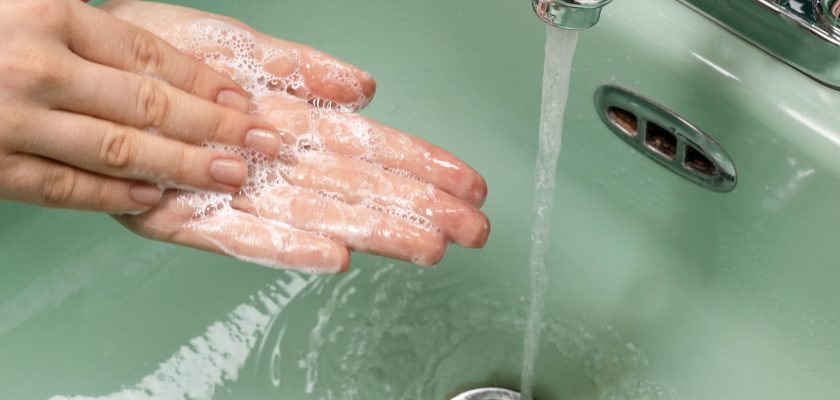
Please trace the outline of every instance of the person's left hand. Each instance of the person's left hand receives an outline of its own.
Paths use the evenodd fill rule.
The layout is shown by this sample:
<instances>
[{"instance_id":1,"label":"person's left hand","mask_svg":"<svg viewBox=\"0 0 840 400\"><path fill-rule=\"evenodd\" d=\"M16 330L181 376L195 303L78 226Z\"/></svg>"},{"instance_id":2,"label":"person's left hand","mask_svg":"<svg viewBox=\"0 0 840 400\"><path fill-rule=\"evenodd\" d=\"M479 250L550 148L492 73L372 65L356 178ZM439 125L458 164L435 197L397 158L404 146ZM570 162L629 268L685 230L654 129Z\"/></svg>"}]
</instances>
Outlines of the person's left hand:
<instances>
[{"instance_id":1,"label":"person's left hand","mask_svg":"<svg viewBox=\"0 0 840 400\"><path fill-rule=\"evenodd\" d=\"M489 233L489 222L479 210L488 191L480 175L453 155L426 142L351 112L366 106L373 93L373 81L366 73L313 49L266 36L228 18L170 5L129 1L111 1L102 7L108 12L157 33L181 50L196 55L216 69L227 72L256 97L257 114L278 128L284 135L286 148L278 161L230 147L250 161L250 177L243 190L233 197L183 191L169 192L159 207L139 216L117 217L122 223L144 236L222 253L265 265L294 267L312 272L341 272L349 265L348 249L383 255L429 266L440 260L449 241L468 247L483 247Z\"/></svg>"}]
</instances>

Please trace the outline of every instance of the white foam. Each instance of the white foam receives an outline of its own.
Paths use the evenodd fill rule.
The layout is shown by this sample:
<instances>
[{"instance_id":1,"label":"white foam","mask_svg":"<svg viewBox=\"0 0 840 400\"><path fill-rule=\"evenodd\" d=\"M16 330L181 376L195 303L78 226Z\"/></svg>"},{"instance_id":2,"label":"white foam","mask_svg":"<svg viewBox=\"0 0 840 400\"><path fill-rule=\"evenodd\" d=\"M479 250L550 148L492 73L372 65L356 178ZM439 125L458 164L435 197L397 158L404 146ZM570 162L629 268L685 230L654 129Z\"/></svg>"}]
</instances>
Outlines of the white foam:
<instances>
[{"instance_id":1,"label":"white foam","mask_svg":"<svg viewBox=\"0 0 840 400\"><path fill-rule=\"evenodd\" d=\"M250 32L222 21L202 18L174 28L161 35L181 50L195 52L196 56L213 68L229 73L246 90L253 95L260 110L274 120L305 124L303 132L295 134L296 142L285 146L281 155L274 160L253 150L227 145L211 143L205 145L212 149L237 155L245 160L248 168L248 177L240 192L235 195L194 190L181 190L177 202L195 210L192 221L186 225L187 229L198 226L194 223L234 216L238 211L231 205L235 197L244 196L254 204L273 192L294 185L286 179L292 171L292 166L301 160L328 153L324 135L328 135L330 140L340 143L354 142L362 150L355 158L374 164L376 170L368 176L372 181L381 182L384 175L392 173L419 181L407 171L389 170L375 161L379 155L396 152L387 143L383 132L366 119L345 113L363 107L369 100L363 93L361 84L354 71L323 54L310 50L303 55L300 48L294 47L283 49L264 44ZM420 228L432 231L439 231L428 218L417 214L411 209L414 199L382 187L363 186L352 195L363 200L354 205L378 210L400 217ZM342 104L320 98L307 85L303 74L314 67L323 72L320 82L336 85L352 91L357 99L354 103ZM237 258L262 265L277 266L274 260L257 259L233 251L233 247L214 238L204 235L222 251ZM313 192L328 201L344 201L344 195L323 190L313 190L295 187L300 190ZM306 101L316 108L272 107L267 109L266 104L286 104ZM384 192L393 206L384 207L378 204ZM283 243L274 243L277 250L283 249ZM322 157L319 162L326 163L330 158ZM432 196L435 190L432 186L427 195ZM273 208L279 206L274 200ZM201 229L193 229L201 234Z\"/></svg>"},{"instance_id":2,"label":"white foam","mask_svg":"<svg viewBox=\"0 0 840 400\"><path fill-rule=\"evenodd\" d=\"M213 68L233 73L233 77L245 90L257 97L268 93L293 92L319 107L326 108L333 108L340 111L354 111L366 105L370 99L364 95L362 86L352 70L323 54L313 51L307 51L306 61L298 48L283 49L263 43L253 34L243 29L222 21L211 19L201 19L176 27L171 31L164 34L165 38L182 50L194 52L198 58ZM315 68L327 71L320 79L322 83L332 84L352 90L356 98L354 102L343 104L321 98L307 87L303 69L308 71ZM292 68L279 75L268 70L273 64Z\"/></svg>"}]
</instances>

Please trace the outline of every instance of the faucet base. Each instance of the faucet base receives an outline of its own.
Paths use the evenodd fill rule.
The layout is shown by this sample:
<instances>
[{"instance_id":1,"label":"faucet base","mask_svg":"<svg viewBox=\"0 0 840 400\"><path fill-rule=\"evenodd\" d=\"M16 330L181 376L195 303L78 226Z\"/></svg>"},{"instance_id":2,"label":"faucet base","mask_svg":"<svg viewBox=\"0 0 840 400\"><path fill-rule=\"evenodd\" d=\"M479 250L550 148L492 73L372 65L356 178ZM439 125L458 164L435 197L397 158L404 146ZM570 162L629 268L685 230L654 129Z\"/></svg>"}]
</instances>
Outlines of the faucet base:
<instances>
[{"instance_id":1,"label":"faucet base","mask_svg":"<svg viewBox=\"0 0 840 400\"><path fill-rule=\"evenodd\" d=\"M558 28L570 30L578 30L587 29L593 26L599 21L600 17L601 9L613 0L533 0L533 8L539 18L548 24Z\"/></svg>"},{"instance_id":2,"label":"faucet base","mask_svg":"<svg viewBox=\"0 0 840 400\"><path fill-rule=\"evenodd\" d=\"M450 400L520 400L520 394L510 390L498 388L479 388L481 389L476 389L460 394Z\"/></svg>"}]
</instances>

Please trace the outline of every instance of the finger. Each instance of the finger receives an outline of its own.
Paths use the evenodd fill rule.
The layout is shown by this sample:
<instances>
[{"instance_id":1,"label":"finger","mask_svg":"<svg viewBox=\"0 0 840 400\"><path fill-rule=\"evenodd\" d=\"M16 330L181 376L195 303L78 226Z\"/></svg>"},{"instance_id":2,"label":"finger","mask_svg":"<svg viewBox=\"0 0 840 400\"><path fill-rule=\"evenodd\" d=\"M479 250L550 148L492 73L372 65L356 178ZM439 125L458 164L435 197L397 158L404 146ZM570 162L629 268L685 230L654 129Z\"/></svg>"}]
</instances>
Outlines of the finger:
<instances>
[{"instance_id":1,"label":"finger","mask_svg":"<svg viewBox=\"0 0 840 400\"><path fill-rule=\"evenodd\" d=\"M176 47L188 54L194 54L217 70L225 71L245 86L257 91L265 89L287 91L314 104L336 107L345 111L358 110L367 105L374 96L376 85L372 77L360 69L317 50L298 44L281 40L258 32L240 22L227 17L169 5L150 3L143 3L141 7L126 7L118 3L109 2L104 8L118 17L140 24L145 28L156 32L165 31L162 35Z\"/></svg>"},{"instance_id":2,"label":"finger","mask_svg":"<svg viewBox=\"0 0 840 400\"><path fill-rule=\"evenodd\" d=\"M54 91L56 106L62 109L103 119L138 128L153 128L168 137L190 143L216 142L252 148L270 156L277 156L282 146L282 142L271 125L257 118L188 94L154 78L124 72L107 66L86 62L78 62L67 67L73 70L74 79L62 83L64 90Z\"/></svg>"},{"instance_id":3,"label":"finger","mask_svg":"<svg viewBox=\"0 0 840 400\"><path fill-rule=\"evenodd\" d=\"M191 221L193 209L179 203L180 197L176 195L168 195L162 206L148 213L139 216L123 217L117 218L120 222L140 234L150 238L210 251L269 267L286 267L310 273L338 273L346 270L349 265L349 251L343 246L327 238L311 233L297 230L289 226L263 221L252 215L234 210Z\"/></svg>"},{"instance_id":4,"label":"finger","mask_svg":"<svg viewBox=\"0 0 840 400\"><path fill-rule=\"evenodd\" d=\"M2 159L3 174L0 174L0 198L24 202L43 206L115 213L137 213L147 211L159 203L162 195L161 190L155 186L143 183L103 177L35 156L20 154L13 154Z\"/></svg>"},{"instance_id":5,"label":"finger","mask_svg":"<svg viewBox=\"0 0 840 400\"><path fill-rule=\"evenodd\" d=\"M94 7L88 7L80 5L71 8L75 23L69 25L71 50L85 59L129 72L157 77L180 89L208 100L216 102L247 112L251 109L250 97L232 80L180 51L148 31L112 16L105 12ZM108 37L103 40L102 32L108 32Z\"/></svg>"},{"instance_id":6,"label":"finger","mask_svg":"<svg viewBox=\"0 0 840 400\"><path fill-rule=\"evenodd\" d=\"M375 94L376 84L373 78L367 73L356 67L320 51L301 45L293 44L269 37L263 38L272 49L287 49L293 57L285 58L278 58L266 64L266 71L276 76L287 76L290 71L299 73L303 80L303 85L292 89L288 91L314 105L327 108L336 108L342 111L357 111L367 106Z\"/></svg>"},{"instance_id":7,"label":"finger","mask_svg":"<svg viewBox=\"0 0 840 400\"><path fill-rule=\"evenodd\" d=\"M180 48L187 53L194 53L203 61L215 69L227 72L245 87L256 94L271 91L289 93L315 106L347 112L360 110L369 104L375 93L376 83L368 73L324 53L302 45L283 41L260 34L253 34L250 28L243 28L230 24L210 23L206 21L193 22L185 29L178 30Z\"/></svg>"},{"instance_id":8,"label":"finger","mask_svg":"<svg viewBox=\"0 0 840 400\"><path fill-rule=\"evenodd\" d=\"M243 212L237 212L233 214L216 216L189 223L185 228L191 233L184 236L197 236L192 239L202 239L212 246L210 249L243 260L270 267L287 266L310 273L336 273L345 271L349 265L349 251L343 246L327 238L292 228L287 225L274 224Z\"/></svg>"},{"instance_id":9,"label":"finger","mask_svg":"<svg viewBox=\"0 0 840 400\"><path fill-rule=\"evenodd\" d=\"M271 124L299 139L306 139L297 145L310 146L309 133L318 133L318 139L322 141L325 150L347 156L372 162L393 170L405 173L430 183L476 207L480 207L486 198L487 188L485 181L476 171L448 152L421 139L388 127L367 118L354 114L342 114L326 110L318 110L294 104L278 96L265 96L260 99L262 116Z\"/></svg>"},{"instance_id":10,"label":"finger","mask_svg":"<svg viewBox=\"0 0 840 400\"><path fill-rule=\"evenodd\" d=\"M408 261L421 265L433 265L442 258L446 247L446 243L442 234L421 228L400 218L374 210L348 205L293 186L285 186L276 188L252 202L240 196L234 201L234 206L254 213L262 218L286 223L296 228L313 232L321 232L355 250Z\"/></svg>"},{"instance_id":11,"label":"finger","mask_svg":"<svg viewBox=\"0 0 840 400\"><path fill-rule=\"evenodd\" d=\"M441 229L448 239L464 247L482 247L486 241L489 233L489 222L484 214L466 203L430 185L402 176L391 173L360 160L350 159L325 153L310 152L301 154L296 163L290 163L284 178L293 185L337 195L343 201L350 204L379 207L388 212L422 224L427 222Z\"/></svg>"},{"instance_id":12,"label":"finger","mask_svg":"<svg viewBox=\"0 0 840 400\"><path fill-rule=\"evenodd\" d=\"M242 185L247 175L247 168L241 158L235 155L191 145L138 130L87 116L60 111L49 111L42 118L28 123L27 130L38 134L16 136L15 148L20 151L59 161L85 170L113 177L148 181L167 186L185 187L224 192L233 192Z\"/></svg>"}]
</instances>

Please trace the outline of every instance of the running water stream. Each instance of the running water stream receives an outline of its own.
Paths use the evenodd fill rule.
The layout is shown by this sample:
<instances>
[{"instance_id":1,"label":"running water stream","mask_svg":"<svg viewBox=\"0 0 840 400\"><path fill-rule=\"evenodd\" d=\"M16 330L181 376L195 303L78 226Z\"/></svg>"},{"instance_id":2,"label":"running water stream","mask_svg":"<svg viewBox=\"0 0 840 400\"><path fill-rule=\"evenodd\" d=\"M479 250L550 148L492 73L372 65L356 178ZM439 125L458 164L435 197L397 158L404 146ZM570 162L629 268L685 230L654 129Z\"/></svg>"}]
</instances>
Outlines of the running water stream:
<instances>
[{"instance_id":1,"label":"running water stream","mask_svg":"<svg viewBox=\"0 0 840 400\"><path fill-rule=\"evenodd\" d=\"M541 114L539 133L539 150L536 163L535 186L535 194L533 208L533 222L531 235L530 272L531 297L525 335L521 390L522 400L533 400L534 369L545 307L545 293L547 280L546 257L549 246L551 217L553 206L557 160L560 152L564 114L568 96L572 61L578 37L578 32L548 27L546 39Z\"/></svg>"}]
</instances>

